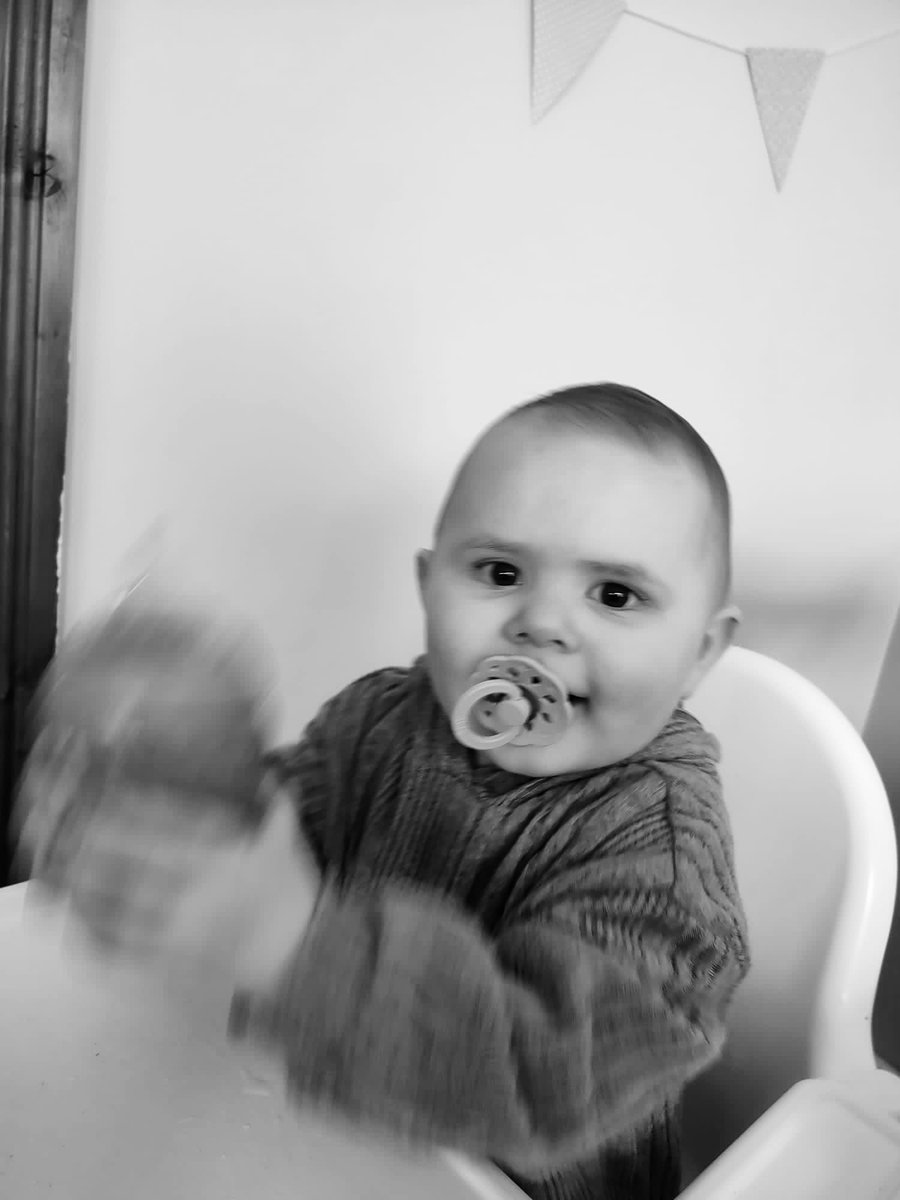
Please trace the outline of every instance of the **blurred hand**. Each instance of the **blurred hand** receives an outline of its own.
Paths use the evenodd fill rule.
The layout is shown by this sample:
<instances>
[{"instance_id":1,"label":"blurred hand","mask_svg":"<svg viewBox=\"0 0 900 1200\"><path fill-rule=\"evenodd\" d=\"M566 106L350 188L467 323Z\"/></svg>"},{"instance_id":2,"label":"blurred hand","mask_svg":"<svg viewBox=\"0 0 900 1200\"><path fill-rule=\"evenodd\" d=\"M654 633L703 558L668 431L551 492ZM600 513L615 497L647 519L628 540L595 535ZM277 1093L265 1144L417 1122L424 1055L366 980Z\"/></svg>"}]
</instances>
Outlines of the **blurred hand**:
<instances>
[{"instance_id":1,"label":"blurred hand","mask_svg":"<svg viewBox=\"0 0 900 1200\"><path fill-rule=\"evenodd\" d=\"M273 988L312 919L322 886L321 874L312 851L301 829L294 799L268 778L263 786L268 789L266 819L249 848L243 864L242 910L236 951L235 970L238 983L246 989L265 992Z\"/></svg>"}]
</instances>

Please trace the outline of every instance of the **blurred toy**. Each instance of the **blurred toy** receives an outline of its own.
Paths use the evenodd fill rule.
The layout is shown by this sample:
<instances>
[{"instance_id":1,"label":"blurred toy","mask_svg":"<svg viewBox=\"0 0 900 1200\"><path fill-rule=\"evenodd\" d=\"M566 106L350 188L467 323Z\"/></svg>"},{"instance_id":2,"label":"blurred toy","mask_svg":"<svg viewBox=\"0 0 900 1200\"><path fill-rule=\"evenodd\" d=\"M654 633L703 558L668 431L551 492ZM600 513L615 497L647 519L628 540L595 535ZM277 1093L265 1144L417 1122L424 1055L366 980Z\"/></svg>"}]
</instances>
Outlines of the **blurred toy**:
<instances>
[{"instance_id":1,"label":"blurred toy","mask_svg":"<svg viewBox=\"0 0 900 1200\"><path fill-rule=\"evenodd\" d=\"M117 910L128 904L158 923L167 903L165 878L170 875L172 895L187 885L189 873L211 853L233 846L261 825L268 806L263 759L270 733L270 699L264 649L248 628L188 599L155 560L105 609L85 620L63 638L38 690L32 712L34 743L21 780L16 815L20 836L17 852L18 867L52 891L67 894L96 930L114 926Z\"/></svg>"},{"instance_id":2,"label":"blurred toy","mask_svg":"<svg viewBox=\"0 0 900 1200\"><path fill-rule=\"evenodd\" d=\"M111 753L119 771L135 783L171 787L190 795L212 797L240 813L254 807L262 772L261 759L266 743L267 697L260 667L247 633L201 614L169 606L158 597L149 598L138 587L111 610L79 626L61 644L39 690L34 715L37 729L82 734L94 748Z\"/></svg>"}]
</instances>

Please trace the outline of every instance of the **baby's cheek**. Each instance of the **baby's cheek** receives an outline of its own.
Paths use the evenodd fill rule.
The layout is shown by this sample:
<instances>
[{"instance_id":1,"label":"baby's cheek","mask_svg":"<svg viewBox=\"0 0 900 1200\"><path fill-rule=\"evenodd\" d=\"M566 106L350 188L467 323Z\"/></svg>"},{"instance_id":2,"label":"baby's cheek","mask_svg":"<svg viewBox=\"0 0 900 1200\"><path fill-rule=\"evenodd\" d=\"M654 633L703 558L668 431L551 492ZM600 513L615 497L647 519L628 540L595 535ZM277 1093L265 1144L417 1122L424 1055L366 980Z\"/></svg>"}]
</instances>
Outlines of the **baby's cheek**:
<instances>
[{"instance_id":1,"label":"baby's cheek","mask_svg":"<svg viewBox=\"0 0 900 1200\"><path fill-rule=\"evenodd\" d=\"M432 683L439 695L449 688L451 679L458 671L459 649L452 630L445 623L431 625L428 632L427 645L427 660Z\"/></svg>"}]
</instances>

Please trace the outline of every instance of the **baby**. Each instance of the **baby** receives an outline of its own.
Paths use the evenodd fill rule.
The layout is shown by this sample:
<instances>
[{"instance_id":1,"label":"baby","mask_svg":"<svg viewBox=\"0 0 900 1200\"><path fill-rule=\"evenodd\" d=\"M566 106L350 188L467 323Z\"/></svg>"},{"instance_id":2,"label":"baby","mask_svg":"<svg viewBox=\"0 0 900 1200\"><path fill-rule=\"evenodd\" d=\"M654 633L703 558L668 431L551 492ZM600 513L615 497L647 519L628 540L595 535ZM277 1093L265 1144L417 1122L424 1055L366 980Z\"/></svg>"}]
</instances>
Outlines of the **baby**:
<instances>
[{"instance_id":1,"label":"baby","mask_svg":"<svg viewBox=\"0 0 900 1200\"><path fill-rule=\"evenodd\" d=\"M357 680L323 706L296 746L268 754L268 812L260 830L245 835L238 887L220 864L192 861L193 879L159 889L159 898L200 892L221 897L235 951L231 1034L258 1039L281 1059L292 1097L411 1139L451 1147L497 1162L530 1196L544 1200L668 1200L679 1192L678 1105L684 1085L720 1054L729 1002L748 966L746 932L717 770L717 742L680 706L729 644L739 615L730 602L729 498L712 451L683 419L641 391L609 384L568 389L525 404L492 424L462 463L437 523L433 546L416 557L425 616L426 654L407 669L387 668ZM80 882L92 878L90 837L71 867ZM51 821L36 818L34 844L49 840ZM75 803L61 768L55 786ZM111 849L134 853L126 835Z\"/></svg>"}]
</instances>

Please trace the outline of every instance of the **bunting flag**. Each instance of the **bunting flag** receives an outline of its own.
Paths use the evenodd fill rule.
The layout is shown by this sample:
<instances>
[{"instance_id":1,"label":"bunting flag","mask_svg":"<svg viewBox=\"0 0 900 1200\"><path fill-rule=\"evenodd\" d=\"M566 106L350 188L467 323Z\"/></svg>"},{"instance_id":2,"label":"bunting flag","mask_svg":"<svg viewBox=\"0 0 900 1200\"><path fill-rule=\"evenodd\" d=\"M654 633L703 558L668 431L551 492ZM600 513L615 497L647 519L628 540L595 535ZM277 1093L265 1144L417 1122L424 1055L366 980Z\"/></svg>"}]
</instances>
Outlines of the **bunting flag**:
<instances>
[{"instance_id":1,"label":"bunting flag","mask_svg":"<svg viewBox=\"0 0 900 1200\"><path fill-rule=\"evenodd\" d=\"M532 118L536 122L545 116L582 73L612 32L626 7L625 0L532 0Z\"/></svg>"},{"instance_id":2,"label":"bunting flag","mask_svg":"<svg viewBox=\"0 0 900 1200\"><path fill-rule=\"evenodd\" d=\"M776 48L738 48L677 27L658 18L630 10L626 0L532 0L532 120L538 123L571 87L596 55L624 14L746 59L775 185L781 192L826 52L818 49ZM826 53L829 57L900 35L900 29L894 28Z\"/></svg>"},{"instance_id":3,"label":"bunting flag","mask_svg":"<svg viewBox=\"0 0 900 1200\"><path fill-rule=\"evenodd\" d=\"M824 56L822 50L749 48L746 52L757 107L776 188L780 191L788 171L803 121L815 87Z\"/></svg>"}]
</instances>

